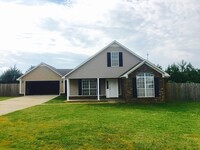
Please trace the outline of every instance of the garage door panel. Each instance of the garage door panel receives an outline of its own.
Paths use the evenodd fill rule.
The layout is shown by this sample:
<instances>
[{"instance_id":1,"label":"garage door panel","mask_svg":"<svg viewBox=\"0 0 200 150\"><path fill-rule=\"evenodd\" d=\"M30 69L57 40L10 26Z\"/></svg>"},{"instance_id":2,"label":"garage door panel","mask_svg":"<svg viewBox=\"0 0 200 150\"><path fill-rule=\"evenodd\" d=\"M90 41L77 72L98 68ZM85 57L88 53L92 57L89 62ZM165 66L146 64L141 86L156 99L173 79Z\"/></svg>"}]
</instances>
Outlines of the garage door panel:
<instances>
[{"instance_id":1,"label":"garage door panel","mask_svg":"<svg viewBox=\"0 0 200 150\"><path fill-rule=\"evenodd\" d=\"M48 95L59 94L59 86L60 88L59 83L60 85L59 81L27 81L26 84L26 95Z\"/></svg>"}]
</instances>

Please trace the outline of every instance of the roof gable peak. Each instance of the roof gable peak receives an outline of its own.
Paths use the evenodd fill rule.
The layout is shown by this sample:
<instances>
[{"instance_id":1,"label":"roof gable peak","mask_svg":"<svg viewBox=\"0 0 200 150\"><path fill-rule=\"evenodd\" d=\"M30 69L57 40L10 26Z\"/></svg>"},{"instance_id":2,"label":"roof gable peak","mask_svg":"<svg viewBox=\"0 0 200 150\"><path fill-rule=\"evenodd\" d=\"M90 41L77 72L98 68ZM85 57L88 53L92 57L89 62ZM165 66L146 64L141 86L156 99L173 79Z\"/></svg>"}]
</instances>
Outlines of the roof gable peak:
<instances>
[{"instance_id":1,"label":"roof gable peak","mask_svg":"<svg viewBox=\"0 0 200 150\"><path fill-rule=\"evenodd\" d=\"M161 74L162 74L163 79L164 78L166 78L170 77L170 75L164 71L153 64L147 60L143 60L143 61L132 68L127 72L120 77L123 77L128 78L128 75L132 72L139 68L140 67L144 64L145 64L153 69Z\"/></svg>"},{"instance_id":2,"label":"roof gable peak","mask_svg":"<svg viewBox=\"0 0 200 150\"><path fill-rule=\"evenodd\" d=\"M62 77L62 75L61 74L57 72L55 68L43 62L41 62L41 63L31 69L17 79L18 80L19 80L33 71L39 67L42 66L46 67L55 73Z\"/></svg>"},{"instance_id":3,"label":"roof gable peak","mask_svg":"<svg viewBox=\"0 0 200 150\"><path fill-rule=\"evenodd\" d=\"M126 47L122 45L122 44L115 40L113 41L102 49L92 56L82 63L75 68L63 77L64 78L66 77L81 67L94 58L101 53L105 51L110 47L121 47L123 50L128 52L138 58L142 61L144 60L144 59L132 51Z\"/></svg>"}]
</instances>

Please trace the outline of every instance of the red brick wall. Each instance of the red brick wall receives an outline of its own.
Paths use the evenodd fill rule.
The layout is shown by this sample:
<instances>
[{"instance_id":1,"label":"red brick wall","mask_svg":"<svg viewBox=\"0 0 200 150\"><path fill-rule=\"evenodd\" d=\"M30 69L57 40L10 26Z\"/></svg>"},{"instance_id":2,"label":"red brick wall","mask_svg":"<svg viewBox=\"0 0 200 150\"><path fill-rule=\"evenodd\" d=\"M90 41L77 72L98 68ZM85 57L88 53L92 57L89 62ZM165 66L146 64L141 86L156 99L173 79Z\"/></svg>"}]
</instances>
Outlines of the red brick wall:
<instances>
[{"instance_id":1,"label":"red brick wall","mask_svg":"<svg viewBox=\"0 0 200 150\"><path fill-rule=\"evenodd\" d=\"M150 67L144 64L139 68L133 72L129 74L128 78L124 78L122 81L123 93L122 97L128 102L145 103L157 103L164 102L165 100L165 82L166 84L164 77L163 79L161 74ZM141 73L144 72L150 73L154 75L154 77L159 78L159 95L158 97L150 98L133 98L133 94L132 79L135 78L138 73Z\"/></svg>"}]
</instances>

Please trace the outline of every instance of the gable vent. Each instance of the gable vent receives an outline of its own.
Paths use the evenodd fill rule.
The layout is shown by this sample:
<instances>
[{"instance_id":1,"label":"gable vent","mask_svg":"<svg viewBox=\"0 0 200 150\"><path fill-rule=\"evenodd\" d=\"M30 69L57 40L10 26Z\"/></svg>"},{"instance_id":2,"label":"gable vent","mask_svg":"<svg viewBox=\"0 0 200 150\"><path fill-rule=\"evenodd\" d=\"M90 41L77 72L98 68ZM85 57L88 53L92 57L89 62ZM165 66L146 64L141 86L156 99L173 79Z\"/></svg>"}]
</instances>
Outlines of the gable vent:
<instances>
[{"instance_id":1,"label":"gable vent","mask_svg":"<svg viewBox=\"0 0 200 150\"><path fill-rule=\"evenodd\" d=\"M118 44L114 43L111 45L109 46L111 47L120 47Z\"/></svg>"}]
</instances>

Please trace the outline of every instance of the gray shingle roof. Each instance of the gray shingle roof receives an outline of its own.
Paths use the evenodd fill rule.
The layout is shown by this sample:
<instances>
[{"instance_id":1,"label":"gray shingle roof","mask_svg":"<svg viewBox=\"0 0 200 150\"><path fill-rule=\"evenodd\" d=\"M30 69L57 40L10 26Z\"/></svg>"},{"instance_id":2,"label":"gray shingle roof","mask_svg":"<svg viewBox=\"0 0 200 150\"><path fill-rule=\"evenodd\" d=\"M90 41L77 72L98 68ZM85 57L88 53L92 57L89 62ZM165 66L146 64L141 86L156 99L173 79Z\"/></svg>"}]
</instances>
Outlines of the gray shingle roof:
<instances>
[{"instance_id":1,"label":"gray shingle roof","mask_svg":"<svg viewBox=\"0 0 200 150\"><path fill-rule=\"evenodd\" d=\"M67 74L68 73L74 69L56 69L55 71L62 75L63 76Z\"/></svg>"},{"instance_id":2,"label":"gray shingle roof","mask_svg":"<svg viewBox=\"0 0 200 150\"><path fill-rule=\"evenodd\" d=\"M58 69L52 66L45 63L43 63L53 70L63 76L70 72L72 69Z\"/></svg>"}]
</instances>

